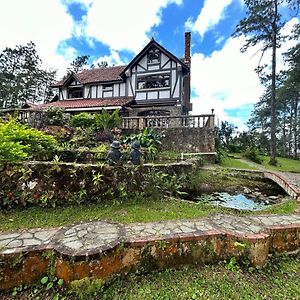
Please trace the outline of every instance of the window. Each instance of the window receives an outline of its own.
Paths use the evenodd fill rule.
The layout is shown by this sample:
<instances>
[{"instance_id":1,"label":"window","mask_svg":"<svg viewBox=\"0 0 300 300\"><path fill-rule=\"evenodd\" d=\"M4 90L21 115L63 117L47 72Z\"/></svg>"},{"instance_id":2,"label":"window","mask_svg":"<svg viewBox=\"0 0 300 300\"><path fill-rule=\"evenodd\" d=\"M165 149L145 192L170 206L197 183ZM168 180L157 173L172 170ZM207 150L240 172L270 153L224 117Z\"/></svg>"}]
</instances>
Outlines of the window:
<instances>
[{"instance_id":1,"label":"window","mask_svg":"<svg viewBox=\"0 0 300 300\"><path fill-rule=\"evenodd\" d=\"M68 93L68 97L69 99L78 98L83 98L83 88L81 87L71 87L73 88L69 88Z\"/></svg>"},{"instance_id":2,"label":"window","mask_svg":"<svg viewBox=\"0 0 300 300\"><path fill-rule=\"evenodd\" d=\"M113 85L103 85L103 91L112 91L113 87Z\"/></svg>"},{"instance_id":3,"label":"window","mask_svg":"<svg viewBox=\"0 0 300 300\"><path fill-rule=\"evenodd\" d=\"M166 74L159 74L157 75L151 75L140 77L138 78L137 89L153 89L158 88L169 87L170 85L170 75Z\"/></svg>"},{"instance_id":4,"label":"window","mask_svg":"<svg viewBox=\"0 0 300 300\"><path fill-rule=\"evenodd\" d=\"M160 63L160 51L157 49L153 49L149 51L148 56L148 64L155 64Z\"/></svg>"}]
</instances>

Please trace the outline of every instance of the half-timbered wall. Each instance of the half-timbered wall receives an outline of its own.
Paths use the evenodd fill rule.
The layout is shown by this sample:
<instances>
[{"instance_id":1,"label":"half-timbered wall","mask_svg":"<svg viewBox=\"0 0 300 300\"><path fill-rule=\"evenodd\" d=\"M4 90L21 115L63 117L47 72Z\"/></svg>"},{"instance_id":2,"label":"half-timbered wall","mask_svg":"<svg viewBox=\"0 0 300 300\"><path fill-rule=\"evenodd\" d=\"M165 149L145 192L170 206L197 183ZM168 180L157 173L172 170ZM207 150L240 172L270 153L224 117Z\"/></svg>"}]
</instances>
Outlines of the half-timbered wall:
<instances>
[{"instance_id":1,"label":"half-timbered wall","mask_svg":"<svg viewBox=\"0 0 300 300\"><path fill-rule=\"evenodd\" d=\"M181 65L171 59L163 53L159 53L160 57L159 61L153 63L149 61L147 53L135 66L133 66L127 75L126 87L128 91L128 96L134 96L137 102L142 101L150 102L155 100L163 103L165 101L172 101L181 102L181 90L182 78Z\"/></svg>"},{"instance_id":2,"label":"half-timbered wall","mask_svg":"<svg viewBox=\"0 0 300 300\"><path fill-rule=\"evenodd\" d=\"M133 96L137 103L147 104L152 102L164 104L177 103L182 103L182 68L181 64L173 60L162 52L153 47L149 52L142 57L131 69L126 72L126 81L113 82L89 84L84 86L83 93L83 98L108 98L129 96ZM59 95L60 100L69 99L68 89L73 88L70 86L61 88ZM78 83L72 82L73 87Z\"/></svg>"}]
</instances>

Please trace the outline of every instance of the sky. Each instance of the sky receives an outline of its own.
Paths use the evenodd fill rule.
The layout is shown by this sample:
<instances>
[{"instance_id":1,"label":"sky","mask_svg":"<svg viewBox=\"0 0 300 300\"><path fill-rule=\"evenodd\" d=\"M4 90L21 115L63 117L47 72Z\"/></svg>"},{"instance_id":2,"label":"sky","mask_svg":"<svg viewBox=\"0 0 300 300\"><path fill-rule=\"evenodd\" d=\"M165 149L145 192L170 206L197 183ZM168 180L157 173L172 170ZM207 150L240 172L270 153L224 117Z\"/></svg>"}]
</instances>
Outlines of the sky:
<instances>
[{"instance_id":1,"label":"sky","mask_svg":"<svg viewBox=\"0 0 300 300\"><path fill-rule=\"evenodd\" d=\"M58 69L58 79L64 76L71 61L78 55L90 55L90 63L107 61L109 65L120 65L127 64L139 53L152 37L163 46L178 57L184 57L184 32L190 31L192 35L191 100L193 104L192 114L208 114L213 108L219 120L225 120L238 126L239 130L247 129L246 123L255 104L263 93L263 89L254 70L260 58L258 48L252 49L245 53L241 53L240 49L245 42L243 37L231 38L236 26L245 15L245 8L243 0L0 0L0 52L7 47L13 47L33 41L36 45L38 53L43 62L45 68ZM292 41L285 42L279 52L283 52L293 45ZM292 19L284 29L288 32L298 19ZM278 63L279 69L285 67L282 60L279 56Z\"/></svg>"}]
</instances>

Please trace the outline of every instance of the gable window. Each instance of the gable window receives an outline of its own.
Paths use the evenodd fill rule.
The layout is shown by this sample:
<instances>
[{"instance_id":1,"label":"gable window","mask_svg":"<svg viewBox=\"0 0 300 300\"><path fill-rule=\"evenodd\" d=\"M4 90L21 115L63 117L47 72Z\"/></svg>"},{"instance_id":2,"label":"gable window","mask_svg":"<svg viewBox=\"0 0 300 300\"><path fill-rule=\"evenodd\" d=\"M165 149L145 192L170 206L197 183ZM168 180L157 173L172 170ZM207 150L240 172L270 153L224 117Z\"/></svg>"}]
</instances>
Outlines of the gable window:
<instances>
[{"instance_id":1,"label":"gable window","mask_svg":"<svg viewBox=\"0 0 300 300\"><path fill-rule=\"evenodd\" d=\"M69 99L78 98L83 98L83 87L69 87L68 92L68 97Z\"/></svg>"},{"instance_id":2,"label":"gable window","mask_svg":"<svg viewBox=\"0 0 300 300\"><path fill-rule=\"evenodd\" d=\"M147 56L148 60L148 64L155 64L160 63L160 51L157 49L153 49L149 51Z\"/></svg>"},{"instance_id":3,"label":"gable window","mask_svg":"<svg viewBox=\"0 0 300 300\"><path fill-rule=\"evenodd\" d=\"M138 79L137 85L137 89L153 89L158 88L169 87L170 85L170 75L168 74L159 74L155 75L151 75L140 77Z\"/></svg>"}]
</instances>

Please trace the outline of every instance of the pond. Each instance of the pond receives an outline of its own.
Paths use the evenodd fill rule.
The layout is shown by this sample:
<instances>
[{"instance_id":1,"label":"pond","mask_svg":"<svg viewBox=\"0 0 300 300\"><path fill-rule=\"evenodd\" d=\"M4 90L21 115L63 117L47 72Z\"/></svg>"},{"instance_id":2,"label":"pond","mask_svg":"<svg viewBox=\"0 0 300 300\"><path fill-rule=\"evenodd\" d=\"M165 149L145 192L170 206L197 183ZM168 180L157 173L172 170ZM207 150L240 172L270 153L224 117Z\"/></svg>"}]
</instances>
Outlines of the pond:
<instances>
[{"instance_id":1,"label":"pond","mask_svg":"<svg viewBox=\"0 0 300 300\"><path fill-rule=\"evenodd\" d=\"M248 196L241 193L234 194L230 194L226 192L217 192L209 194L202 194L191 200L195 202L199 202L206 203L218 206L235 209L242 210L261 210L272 204L270 201L257 198L253 198Z\"/></svg>"}]
</instances>

